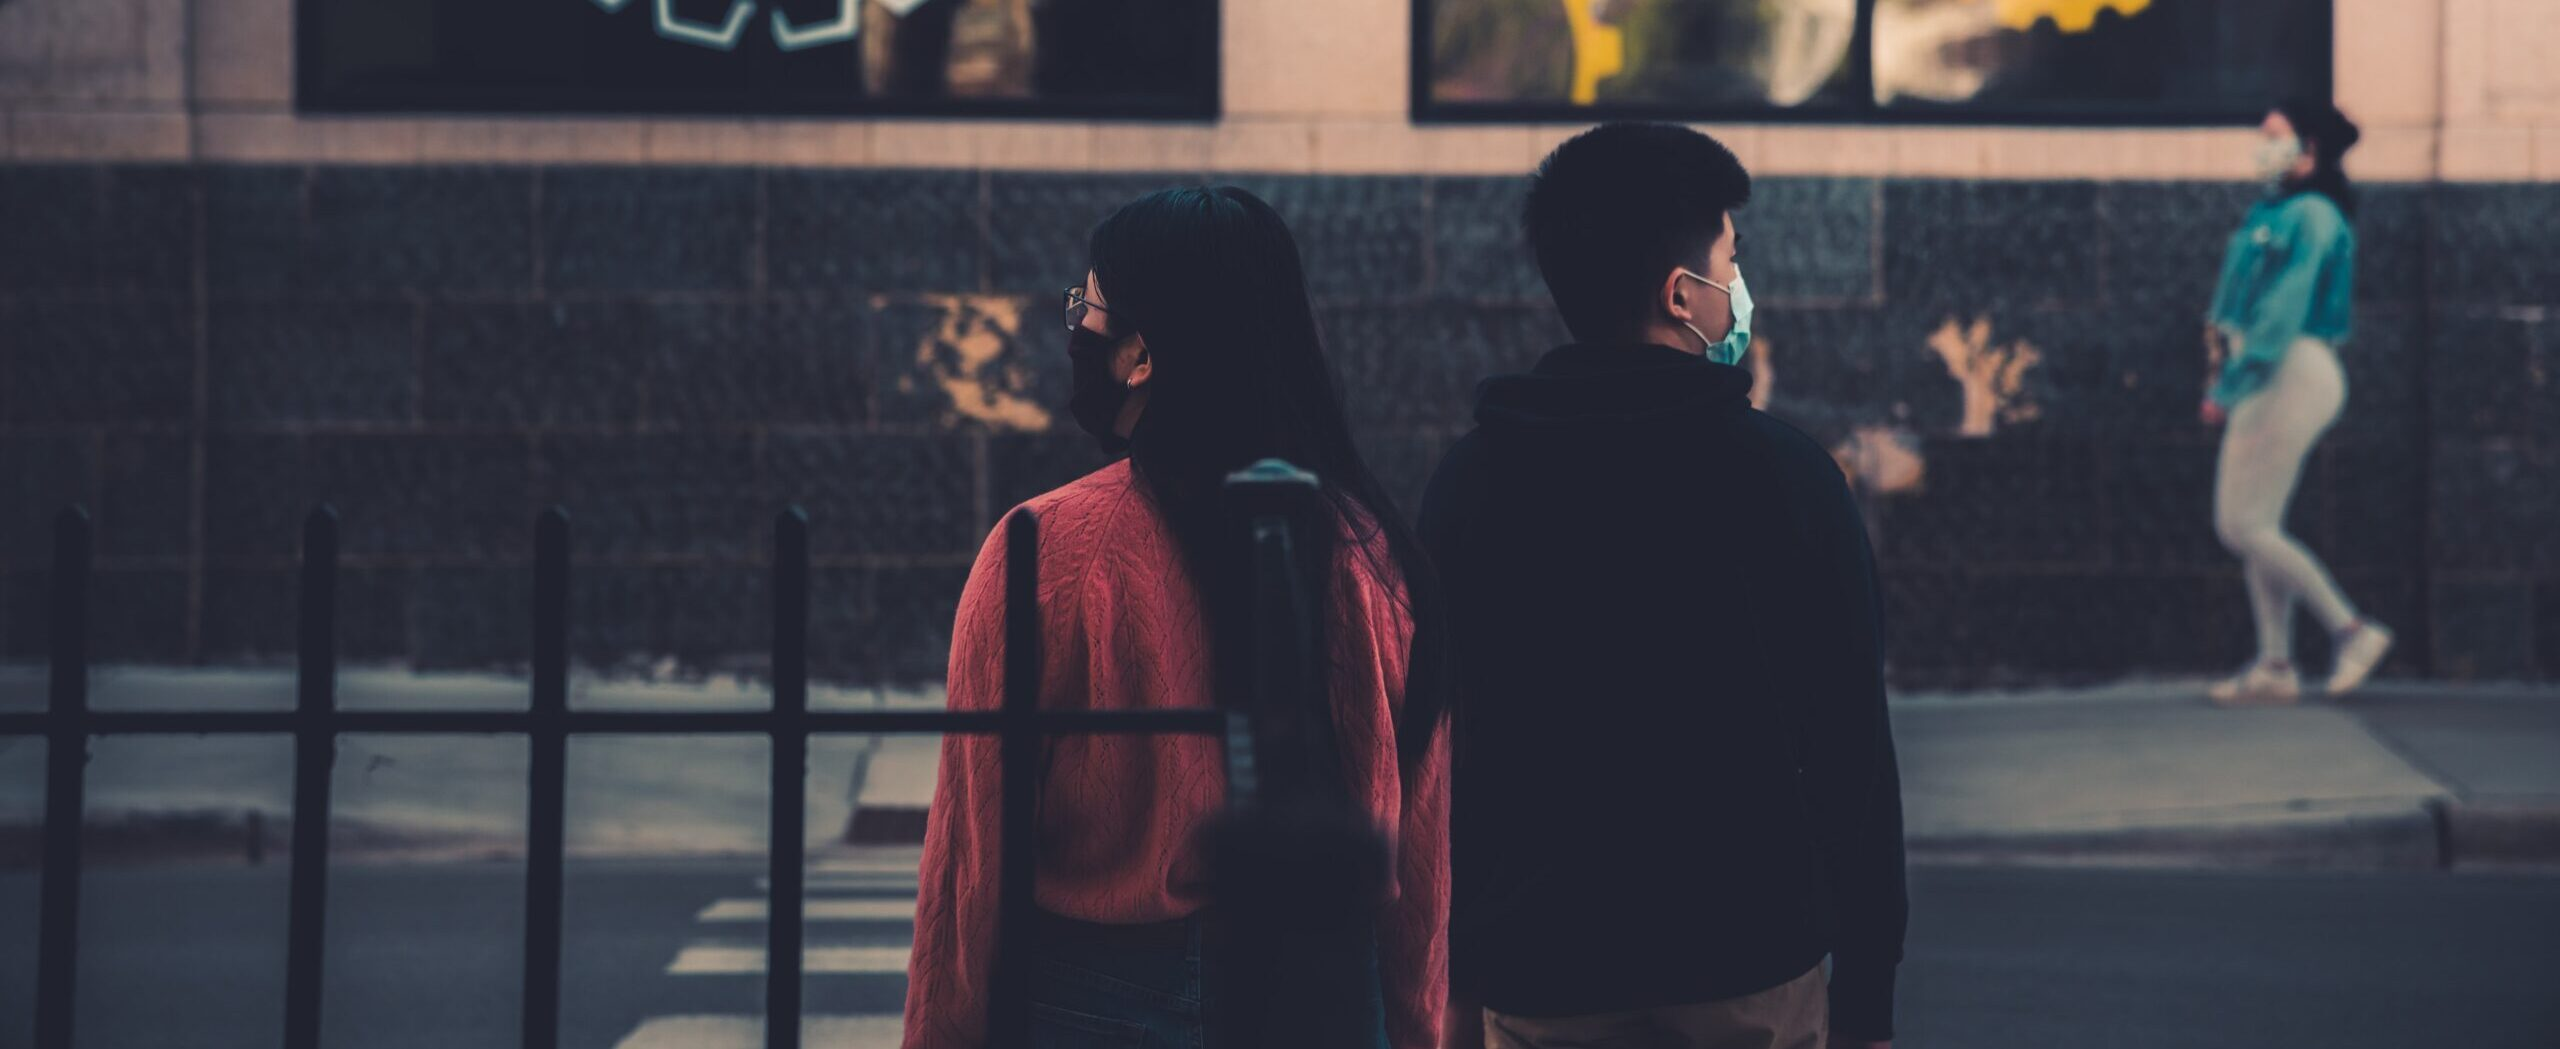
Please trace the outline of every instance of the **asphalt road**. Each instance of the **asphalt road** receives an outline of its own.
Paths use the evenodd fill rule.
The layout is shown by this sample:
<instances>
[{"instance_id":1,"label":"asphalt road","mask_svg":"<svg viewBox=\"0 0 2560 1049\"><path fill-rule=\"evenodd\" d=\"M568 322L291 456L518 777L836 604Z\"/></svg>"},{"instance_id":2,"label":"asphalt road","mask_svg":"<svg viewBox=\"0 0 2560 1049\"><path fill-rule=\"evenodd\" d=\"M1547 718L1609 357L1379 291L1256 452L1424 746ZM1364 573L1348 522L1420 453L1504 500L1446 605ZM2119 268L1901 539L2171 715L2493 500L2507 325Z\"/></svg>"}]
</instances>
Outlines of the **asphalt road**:
<instances>
[{"instance_id":1,"label":"asphalt road","mask_svg":"<svg viewBox=\"0 0 2560 1049\"><path fill-rule=\"evenodd\" d=\"M2313 874L1926 869L1914 872L1915 920L1901 990L1902 1046L1929 1049L2322 1047L2556 1049L2560 1032L2560 877L2474 874ZM79 1028L83 1047L273 1047L281 1030L284 891L282 869L196 866L95 871L85 900ZM762 937L756 871L733 864L572 865L562 1028L567 1049L752 1046L763 992L751 958ZM513 1045L521 927L518 867L346 867L333 882L327 1044L348 1049ZM893 1044L908 927L899 877L848 872L816 878L810 934L815 974L808 985L811 1045L850 1048ZM0 876L0 1045L25 1045L32 992L33 877L20 872Z\"/></svg>"}]
</instances>

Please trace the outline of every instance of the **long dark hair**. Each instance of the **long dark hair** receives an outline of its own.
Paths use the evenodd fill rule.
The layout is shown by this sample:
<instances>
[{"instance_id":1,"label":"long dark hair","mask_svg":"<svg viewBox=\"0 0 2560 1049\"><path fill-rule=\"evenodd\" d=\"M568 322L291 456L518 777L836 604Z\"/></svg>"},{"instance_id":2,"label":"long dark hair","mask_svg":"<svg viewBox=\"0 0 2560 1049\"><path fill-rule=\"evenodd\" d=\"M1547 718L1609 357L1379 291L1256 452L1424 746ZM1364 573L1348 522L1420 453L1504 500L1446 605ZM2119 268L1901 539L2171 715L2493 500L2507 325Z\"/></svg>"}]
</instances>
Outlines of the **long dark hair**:
<instances>
[{"instance_id":1,"label":"long dark hair","mask_svg":"<svg viewBox=\"0 0 2560 1049\"><path fill-rule=\"evenodd\" d=\"M2278 104L2274 109L2292 125L2306 152L2314 157L2314 171L2306 178L2287 184L2290 192L2317 192L2330 198L2343 214L2352 217L2356 214L2358 194L2343 169L2343 157L2360 140L2360 128L2329 102L2298 96Z\"/></svg>"},{"instance_id":2,"label":"long dark hair","mask_svg":"<svg viewBox=\"0 0 2560 1049\"><path fill-rule=\"evenodd\" d=\"M1301 539L1313 564L1331 566L1343 541L1374 559L1383 533L1385 562L1371 562L1382 580L1401 579L1416 633L1396 742L1402 769L1417 769L1448 706L1437 657L1440 622L1435 582L1415 536L1368 468L1355 446L1321 342L1297 246L1277 211L1243 188L1207 187L1163 190L1129 203L1100 224L1090 237L1090 266L1115 320L1142 335L1152 363L1149 399L1131 438L1132 467L1169 526L1197 587L1213 638L1214 677L1222 704L1238 703L1250 684L1252 578L1240 523L1230 512L1221 487L1227 474L1266 457L1280 457L1317 474L1341 528Z\"/></svg>"}]
</instances>

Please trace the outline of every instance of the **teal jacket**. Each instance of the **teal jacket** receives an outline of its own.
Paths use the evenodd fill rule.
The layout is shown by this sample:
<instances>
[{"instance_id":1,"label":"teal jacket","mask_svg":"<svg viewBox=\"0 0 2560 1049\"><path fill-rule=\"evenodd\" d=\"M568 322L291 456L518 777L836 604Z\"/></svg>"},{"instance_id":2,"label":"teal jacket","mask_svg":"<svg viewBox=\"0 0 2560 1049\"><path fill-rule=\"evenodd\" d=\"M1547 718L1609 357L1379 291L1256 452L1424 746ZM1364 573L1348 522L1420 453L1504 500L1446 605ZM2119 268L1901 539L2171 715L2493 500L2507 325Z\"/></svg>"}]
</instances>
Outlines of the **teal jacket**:
<instances>
[{"instance_id":1,"label":"teal jacket","mask_svg":"<svg viewBox=\"0 0 2560 1049\"><path fill-rule=\"evenodd\" d=\"M2270 197L2253 206L2230 241L2208 319L2238 349L2224 365L2210 397L2229 409L2260 390L2271 380L2289 347L2300 337L2312 337L2334 345L2344 344L2350 333L2356 238L2345 216L2327 196L2313 192L2292 192Z\"/></svg>"}]
</instances>

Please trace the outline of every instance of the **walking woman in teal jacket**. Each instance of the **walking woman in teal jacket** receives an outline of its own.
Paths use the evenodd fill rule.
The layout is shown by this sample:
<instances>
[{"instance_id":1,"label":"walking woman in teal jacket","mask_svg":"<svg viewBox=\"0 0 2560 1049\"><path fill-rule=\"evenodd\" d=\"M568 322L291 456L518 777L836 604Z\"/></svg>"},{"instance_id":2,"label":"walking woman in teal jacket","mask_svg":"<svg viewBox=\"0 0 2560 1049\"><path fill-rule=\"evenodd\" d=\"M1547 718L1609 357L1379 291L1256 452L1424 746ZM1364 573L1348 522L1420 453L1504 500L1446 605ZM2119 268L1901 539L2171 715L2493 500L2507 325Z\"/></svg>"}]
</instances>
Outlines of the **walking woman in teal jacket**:
<instances>
[{"instance_id":1,"label":"walking woman in teal jacket","mask_svg":"<svg viewBox=\"0 0 2560 1049\"><path fill-rule=\"evenodd\" d=\"M2257 167L2271 187L2231 239L2207 323L2207 347L2218 367L2201 410L2207 425L2225 425L2215 492L2216 530L2227 548L2243 561L2258 636L2259 656L2243 673L2211 687L2212 700L2223 705L2286 703L2299 698L2300 678L2292 663L2292 622L2297 602L2333 634L2336 654L2325 691L2336 696L2361 686L2393 644L2390 631L2359 614L2320 561L2284 528L2285 512L2308 454L2341 413L2347 384L2335 350L2349 337L2356 241L2350 222L2356 198L2340 163L2360 135L2354 124L2326 102L2297 101L2278 106L2263 122Z\"/></svg>"}]
</instances>

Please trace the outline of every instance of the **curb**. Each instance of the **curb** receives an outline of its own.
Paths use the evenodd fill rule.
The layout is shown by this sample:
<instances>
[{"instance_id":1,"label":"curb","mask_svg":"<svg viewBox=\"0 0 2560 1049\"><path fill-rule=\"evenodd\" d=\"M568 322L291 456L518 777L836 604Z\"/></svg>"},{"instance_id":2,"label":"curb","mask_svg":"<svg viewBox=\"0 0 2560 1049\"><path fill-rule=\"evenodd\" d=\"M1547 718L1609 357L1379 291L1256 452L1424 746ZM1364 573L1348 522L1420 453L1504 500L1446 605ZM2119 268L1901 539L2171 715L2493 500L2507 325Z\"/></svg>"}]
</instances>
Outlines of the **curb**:
<instances>
[{"instance_id":1,"label":"curb","mask_svg":"<svg viewBox=\"0 0 2560 1049\"><path fill-rule=\"evenodd\" d=\"M1916 835L1905 841L1908 860L1917 865L1980 866L2116 866L2323 870L2429 870L2456 866L2560 865L2560 803L2482 807L2437 802L2394 813L2362 813L2322 819L2054 832L1993 832ZM841 840L850 846L917 845L923 842L926 810L920 807L865 807L856 813Z\"/></svg>"},{"instance_id":2,"label":"curb","mask_svg":"<svg viewBox=\"0 0 2560 1049\"><path fill-rule=\"evenodd\" d=\"M2452 802L2441 806L2441 850L2447 866L2459 868L2481 866L2560 866L2560 801L2494 801Z\"/></svg>"},{"instance_id":3,"label":"curb","mask_svg":"<svg viewBox=\"0 0 2560 1049\"><path fill-rule=\"evenodd\" d=\"M1912 835L1906 842L1907 859L1916 866L2115 866L2214 869L2378 870L2560 868L2560 801L2498 800L2483 802L2438 801L2396 812L2246 823L2046 832L1967 832ZM287 859L287 820L246 821L240 813L190 812L129 817L87 827L84 842L92 860L109 864L181 859L282 862ZM449 855L500 859L521 851L521 843L488 841L418 828L333 827L333 851L387 858ZM919 806L862 807L848 822L841 844L864 846L917 846L923 842L927 810ZM0 869L32 865L41 828L0 825Z\"/></svg>"},{"instance_id":4,"label":"curb","mask_svg":"<svg viewBox=\"0 0 2560 1049\"><path fill-rule=\"evenodd\" d=\"M1905 842L1909 862L1921 865L1976 866L2117 866L2321 870L2408 870L2516 866L2560 866L2560 802L2473 804L2437 801L2394 813L2362 813L2321 819L2053 832L1993 832L1915 835ZM845 845L921 845L927 820L923 807L863 807L854 814L841 840Z\"/></svg>"},{"instance_id":5,"label":"curb","mask_svg":"<svg viewBox=\"0 0 2560 1049\"><path fill-rule=\"evenodd\" d=\"M80 846L83 866L97 868L175 863L214 863L254 867L292 864L292 821L288 815L257 810L201 809L189 810L92 813L81 823ZM330 822L329 845L330 862L521 860L525 851L522 837L458 831L451 828L386 823L336 817ZM0 871L39 870L42 866L45 827L40 823L0 823Z\"/></svg>"},{"instance_id":6,"label":"curb","mask_svg":"<svg viewBox=\"0 0 2560 1049\"><path fill-rule=\"evenodd\" d=\"M2165 826L2084 831L1955 833L1913 836L1906 841L1906 854L1914 864L1981 866L2111 865L2157 867L2310 869L2337 870L2429 870L2446 865L2441 806L2429 805L2399 812L2364 813L2327 818L2205 825Z\"/></svg>"}]
</instances>

